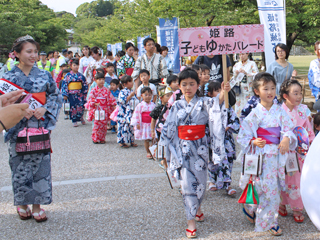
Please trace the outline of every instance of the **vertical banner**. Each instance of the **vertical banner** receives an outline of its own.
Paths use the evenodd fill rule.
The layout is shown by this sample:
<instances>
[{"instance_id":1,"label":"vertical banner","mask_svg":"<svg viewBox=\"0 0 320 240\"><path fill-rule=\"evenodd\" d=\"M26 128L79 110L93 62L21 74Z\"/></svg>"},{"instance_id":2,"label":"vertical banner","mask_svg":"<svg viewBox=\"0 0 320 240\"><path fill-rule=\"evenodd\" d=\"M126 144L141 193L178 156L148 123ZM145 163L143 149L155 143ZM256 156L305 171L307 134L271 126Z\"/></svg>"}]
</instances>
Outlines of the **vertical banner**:
<instances>
[{"instance_id":1,"label":"vertical banner","mask_svg":"<svg viewBox=\"0 0 320 240\"><path fill-rule=\"evenodd\" d=\"M108 51L112 51L112 45L111 44L107 44L107 49Z\"/></svg>"},{"instance_id":2,"label":"vertical banner","mask_svg":"<svg viewBox=\"0 0 320 240\"><path fill-rule=\"evenodd\" d=\"M139 56L142 56L146 51L143 44L144 39L150 37L150 35L142 37L139 37L141 36L137 37L137 46L139 50Z\"/></svg>"},{"instance_id":3,"label":"vertical banner","mask_svg":"<svg viewBox=\"0 0 320 240\"><path fill-rule=\"evenodd\" d=\"M265 51L266 65L266 69L275 59L275 46L280 43L286 44L286 24L284 4L284 0L257 0L258 7L260 20L260 23L264 25L264 37L265 49L272 49L272 51Z\"/></svg>"},{"instance_id":4,"label":"vertical banner","mask_svg":"<svg viewBox=\"0 0 320 240\"><path fill-rule=\"evenodd\" d=\"M173 17L175 18L171 19L163 19L159 18L159 32L160 40L159 44L162 46L167 46L168 48L168 56L172 62L172 66L171 70L175 73L179 73L180 71L180 61L179 46L178 27L179 29L178 18Z\"/></svg>"},{"instance_id":5,"label":"vertical banner","mask_svg":"<svg viewBox=\"0 0 320 240\"><path fill-rule=\"evenodd\" d=\"M118 51L122 51L122 43L121 42L119 43L115 43L116 54Z\"/></svg>"}]
</instances>

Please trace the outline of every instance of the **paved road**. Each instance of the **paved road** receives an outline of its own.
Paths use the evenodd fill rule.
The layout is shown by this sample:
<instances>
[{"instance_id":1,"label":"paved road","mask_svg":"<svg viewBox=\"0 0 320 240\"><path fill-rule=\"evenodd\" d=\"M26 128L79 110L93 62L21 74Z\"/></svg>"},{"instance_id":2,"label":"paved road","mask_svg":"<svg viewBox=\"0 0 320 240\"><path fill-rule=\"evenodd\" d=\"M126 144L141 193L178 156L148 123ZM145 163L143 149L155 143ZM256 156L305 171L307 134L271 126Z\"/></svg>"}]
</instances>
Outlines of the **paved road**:
<instances>
[{"instance_id":1,"label":"paved road","mask_svg":"<svg viewBox=\"0 0 320 240\"><path fill-rule=\"evenodd\" d=\"M176 191L170 189L165 175L155 162L146 159L142 141L138 142L139 148L120 149L116 142L116 136L108 132L106 145L94 145L91 141L91 123L74 129L71 125L71 121L65 121L61 115L60 120L52 136L53 150L52 161L53 195L53 203L48 206L44 206L49 220L43 223L37 223L33 220L23 221L19 220L13 202L13 195L11 189L11 179L6 145L0 139L0 239L137 239L185 239L184 231L186 226L184 210L181 195ZM236 199L227 196L225 191L207 192L203 207L206 219L203 223L197 225L199 239L274 239L269 233L253 233L254 226L246 221L237 202L240 191L238 184L240 173L240 165L236 162L233 174L233 186L238 192ZM288 216L279 220L284 233L279 239L320 239L320 235L307 216L305 222L299 225L294 222L291 209Z\"/></svg>"}]
</instances>

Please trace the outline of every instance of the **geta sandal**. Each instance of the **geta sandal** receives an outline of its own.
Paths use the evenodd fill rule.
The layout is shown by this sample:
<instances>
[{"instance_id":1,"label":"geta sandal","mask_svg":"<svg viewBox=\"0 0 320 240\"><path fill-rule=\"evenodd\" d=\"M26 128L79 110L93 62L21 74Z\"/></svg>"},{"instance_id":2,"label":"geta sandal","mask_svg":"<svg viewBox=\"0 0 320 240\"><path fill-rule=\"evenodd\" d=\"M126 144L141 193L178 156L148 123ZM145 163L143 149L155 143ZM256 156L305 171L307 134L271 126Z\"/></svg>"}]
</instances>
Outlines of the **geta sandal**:
<instances>
[{"instance_id":1,"label":"geta sandal","mask_svg":"<svg viewBox=\"0 0 320 240\"><path fill-rule=\"evenodd\" d=\"M250 223L254 224L255 222L256 215L254 211L253 216L250 215L247 211L243 203L243 212L245 215L247 219Z\"/></svg>"},{"instance_id":2,"label":"geta sandal","mask_svg":"<svg viewBox=\"0 0 320 240\"><path fill-rule=\"evenodd\" d=\"M279 205L279 208L278 213L283 217L287 216L288 212L287 214L286 206L284 205Z\"/></svg>"},{"instance_id":3,"label":"geta sandal","mask_svg":"<svg viewBox=\"0 0 320 240\"><path fill-rule=\"evenodd\" d=\"M279 236L282 235L282 231L279 226L275 227L272 227L272 228L268 230L271 234L275 236Z\"/></svg>"},{"instance_id":4,"label":"geta sandal","mask_svg":"<svg viewBox=\"0 0 320 240\"><path fill-rule=\"evenodd\" d=\"M43 222L47 220L47 217L46 216L42 217L40 216L43 214L45 214L45 211L42 209L41 208L39 213L32 213L32 215L36 222Z\"/></svg>"},{"instance_id":5,"label":"geta sandal","mask_svg":"<svg viewBox=\"0 0 320 240\"><path fill-rule=\"evenodd\" d=\"M121 144L120 147L123 148L128 148L130 147L126 144Z\"/></svg>"},{"instance_id":6,"label":"geta sandal","mask_svg":"<svg viewBox=\"0 0 320 240\"><path fill-rule=\"evenodd\" d=\"M197 222L204 222L204 214L202 212L200 215L196 215L195 220ZM200 218L202 218L203 216L203 219Z\"/></svg>"},{"instance_id":7,"label":"geta sandal","mask_svg":"<svg viewBox=\"0 0 320 240\"><path fill-rule=\"evenodd\" d=\"M227 190L227 194L230 196L232 196L236 194L238 192L234 189L229 189L231 190Z\"/></svg>"},{"instance_id":8,"label":"geta sandal","mask_svg":"<svg viewBox=\"0 0 320 240\"><path fill-rule=\"evenodd\" d=\"M17 208L17 212L19 216L20 219L23 220L27 220L32 218L32 216L30 208L28 206L26 210L22 208L18 207ZM28 215L26 216L22 216L21 213L24 214Z\"/></svg>"},{"instance_id":9,"label":"geta sandal","mask_svg":"<svg viewBox=\"0 0 320 240\"><path fill-rule=\"evenodd\" d=\"M209 183L209 185L208 190L213 191L217 191L217 189L216 184L212 183Z\"/></svg>"},{"instance_id":10,"label":"geta sandal","mask_svg":"<svg viewBox=\"0 0 320 240\"><path fill-rule=\"evenodd\" d=\"M192 230L186 229L186 235L187 238L196 238L197 237L196 233L197 229ZM188 233L190 233L190 235L187 234Z\"/></svg>"},{"instance_id":11,"label":"geta sandal","mask_svg":"<svg viewBox=\"0 0 320 240\"><path fill-rule=\"evenodd\" d=\"M301 212L297 214L293 214L293 215L295 222L299 223L303 223L304 219L304 217L302 213Z\"/></svg>"},{"instance_id":12,"label":"geta sandal","mask_svg":"<svg viewBox=\"0 0 320 240\"><path fill-rule=\"evenodd\" d=\"M138 145L134 143L131 143L131 147L138 147Z\"/></svg>"}]
</instances>

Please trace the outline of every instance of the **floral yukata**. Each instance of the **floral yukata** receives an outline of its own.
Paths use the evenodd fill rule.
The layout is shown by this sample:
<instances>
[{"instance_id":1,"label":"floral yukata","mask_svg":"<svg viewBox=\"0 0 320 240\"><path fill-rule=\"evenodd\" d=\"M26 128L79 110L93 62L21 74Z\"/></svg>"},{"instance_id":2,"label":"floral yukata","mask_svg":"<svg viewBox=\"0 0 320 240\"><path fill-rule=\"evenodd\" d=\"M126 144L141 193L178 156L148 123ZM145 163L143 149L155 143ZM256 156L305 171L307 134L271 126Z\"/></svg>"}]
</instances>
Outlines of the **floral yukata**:
<instances>
[{"instance_id":1,"label":"floral yukata","mask_svg":"<svg viewBox=\"0 0 320 240\"><path fill-rule=\"evenodd\" d=\"M120 59L117 63L117 74L119 77L120 78L124 75L128 74L126 73L127 69L132 68L134 68L135 62L134 58L129 56L130 55L126 54L124 56L120 58Z\"/></svg>"},{"instance_id":2,"label":"floral yukata","mask_svg":"<svg viewBox=\"0 0 320 240\"><path fill-rule=\"evenodd\" d=\"M118 106L119 108L117 117L118 129L117 138L117 142L121 144L128 143L134 143L134 130L132 125L130 125L133 112L132 108L131 110L131 105L133 101L135 101L136 97L132 97L127 103L127 97L131 94L132 90L127 89L129 88L125 88L120 91L118 99Z\"/></svg>"},{"instance_id":3,"label":"floral yukata","mask_svg":"<svg viewBox=\"0 0 320 240\"><path fill-rule=\"evenodd\" d=\"M34 116L29 119L23 118L17 125L10 129L8 131L5 135L5 142L8 142L9 152L9 162L12 173L12 181L14 200L14 206L20 205L37 204L45 205L52 203L52 190L51 167L51 153L44 153L24 155L17 155L15 148L18 133L28 125L30 127L38 128L38 123L46 129L50 130L54 129L57 121L60 109L62 105L62 98L50 73L35 66L34 65L27 77L18 67L14 66L12 70L4 74L3 78L17 85L31 93L38 93L45 92L46 98L46 103L42 106L47 110L43 117L45 121L38 121Z\"/></svg>"},{"instance_id":4,"label":"floral yukata","mask_svg":"<svg viewBox=\"0 0 320 240\"><path fill-rule=\"evenodd\" d=\"M87 85L85 77L80 73L75 73L71 71L70 73L67 73L64 79L64 83L61 90L62 90L62 95L68 97L68 100L70 104L70 109L69 113L71 121L74 123L81 121L83 117L84 111L84 105L86 102L86 96L88 89L88 85ZM75 87L79 89L74 89L74 87L70 87L75 83L80 83ZM73 89L75 90L70 90Z\"/></svg>"},{"instance_id":5,"label":"floral yukata","mask_svg":"<svg viewBox=\"0 0 320 240\"><path fill-rule=\"evenodd\" d=\"M158 135L158 139L160 139L160 135L164 124L169 113L168 102L166 105L160 104L157 105L150 114L151 117L155 120L156 120L156 131Z\"/></svg>"},{"instance_id":6,"label":"floral yukata","mask_svg":"<svg viewBox=\"0 0 320 240\"><path fill-rule=\"evenodd\" d=\"M285 177L286 191L281 191L282 205L289 205L293 211L303 211L303 204L302 199L300 193L300 181L303 164L306 156L301 154L297 153L298 158L301 172L297 171L288 173ZM309 137L309 142L313 141L315 137L311 124L308 118L311 114L311 113L307 106L302 104L294 107L292 111L283 103L282 105L283 109L287 112L293 122L294 126L299 126L303 127L307 130ZM289 155L290 154L296 154L296 151L290 151Z\"/></svg>"},{"instance_id":7,"label":"floral yukata","mask_svg":"<svg viewBox=\"0 0 320 240\"><path fill-rule=\"evenodd\" d=\"M94 124L92 132L92 141L95 142L104 142L107 132L107 122L108 124L110 114L113 112L116 105L116 100L113 96L108 88L104 87L101 88L97 86L93 88L89 96L87 107L89 111L88 117L88 121L90 121L94 120L94 122ZM105 119L103 120L95 120L94 119L95 117L95 110L104 110L105 112ZM99 103L98 107L94 104Z\"/></svg>"},{"instance_id":8,"label":"floral yukata","mask_svg":"<svg viewBox=\"0 0 320 240\"><path fill-rule=\"evenodd\" d=\"M155 103L151 102L147 103L143 101L137 105L133 114L131 121L131 125L135 127L134 135L136 140L150 140L152 139L151 132L151 118L150 114L153 109L155 108ZM141 129L137 129L137 125L139 125Z\"/></svg>"},{"instance_id":9,"label":"floral yukata","mask_svg":"<svg viewBox=\"0 0 320 240\"><path fill-rule=\"evenodd\" d=\"M218 189L228 189L231 184L232 179L231 178L232 169L233 165L233 162L236 158L236 149L235 142L233 137L233 133L238 134L240 127L240 123L238 118L231 106L228 110L228 117L226 126L231 128L225 133L225 137L224 142L226 155L222 162L218 165L214 165L212 161L209 162L208 169L209 177L209 181L215 184ZM224 130L225 132L225 126L223 123Z\"/></svg>"},{"instance_id":10,"label":"floral yukata","mask_svg":"<svg viewBox=\"0 0 320 240\"><path fill-rule=\"evenodd\" d=\"M100 68L104 66L105 66L106 62L104 59L99 59L101 60L97 61L93 59L88 65L84 73L85 78L86 76L87 84L92 84L94 82L94 78L96 71L96 69Z\"/></svg>"},{"instance_id":11,"label":"floral yukata","mask_svg":"<svg viewBox=\"0 0 320 240\"><path fill-rule=\"evenodd\" d=\"M220 163L220 159L224 159L224 137L225 133L223 128L222 123L227 121L227 111L223 104L220 110L218 97L214 98L200 97L196 96L188 103L182 95L182 99L175 102L170 111L162 130L160 144L166 147L166 158L168 162L168 170L173 171L176 178L180 180L187 220L193 220L203 200L206 187L207 177L207 169L209 158L209 142L211 146L213 161L216 164ZM209 140L207 134L203 137L195 140L184 140L179 137L179 127L185 125L206 125L206 129L209 133Z\"/></svg>"},{"instance_id":12,"label":"floral yukata","mask_svg":"<svg viewBox=\"0 0 320 240\"><path fill-rule=\"evenodd\" d=\"M280 201L280 191L285 189L285 165L288 154L281 155L278 148L278 144L267 144L262 148L254 148L257 154L261 153L263 155L262 162L262 174L257 177L253 175L252 178L259 197L260 205L248 205L246 206L251 215L255 210L256 212L255 231L260 232L265 231L278 226L278 213ZM294 126L290 118L283 108L277 104L273 104L269 111L259 103L241 123L240 130L237 140L242 148L242 153L250 153L251 141L254 138L258 138L257 133L258 128L268 129L266 128L280 127L279 134L281 133L280 142L285 137L289 137L290 141L290 150L294 150L296 146L297 142L296 138L292 131ZM245 174L240 177L240 186L243 190L249 181L250 175Z\"/></svg>"}]
</instances>

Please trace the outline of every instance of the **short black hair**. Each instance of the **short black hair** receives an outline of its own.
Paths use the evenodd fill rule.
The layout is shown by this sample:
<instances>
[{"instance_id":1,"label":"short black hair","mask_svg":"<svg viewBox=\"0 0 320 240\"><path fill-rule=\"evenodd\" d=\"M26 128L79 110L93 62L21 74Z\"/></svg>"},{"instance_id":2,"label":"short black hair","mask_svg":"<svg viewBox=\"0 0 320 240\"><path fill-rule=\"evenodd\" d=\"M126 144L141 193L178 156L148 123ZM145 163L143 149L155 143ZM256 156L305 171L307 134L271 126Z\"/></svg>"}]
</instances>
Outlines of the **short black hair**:
<instances>
[{"instance_id":1,"label":"short black hair","mask_svg":"<svg viewBox=\"0 0 320 240\"><path fill-rule=\"evenodd\" d=\"M210 68L205 64L200 64L199 67L201 71L207 70L210 71Z\"/></svg>"},{"instance_id":2,"label":"short black hair","mask_svg":"<svg viewBox=\"0 0 320 240\"><path fill-rule=\"evenodd\" d=\"M145 73L149 76L150 76L150 72L148 70L144 69L142 69L141 71L140 69L139 75L143 73Z\"/></svg>"},{"instance_id":3,"label":"short black hair","mask_svg":"<svg viewBox=\"0 0 320 240\"><path fill-rule=\"evenodd\" d=\"M199 71L200 70L200 66L197 64L192 64L191 66L191 70L192 69L196 71Z\"/></svg>"},{"instance_id":4,"label":"short black hair","mask_svg":"<svg viewBox=\"0 0 320 240\"><path fill-rule=\"evenodd\" d=\"M148 92L152 94L152 91L150 87L143 87L141 90L141 95L145 93L146 92Z\"/></svg>"},{"instance_id":5,"label":"short black hair","mask_svg":"<svg viewBox=\"0 0 320 240\"><path fill-rule=\"evenodd\" d=\"M156 48L158 53L161 53L161 48L160 44L156 43L155 42L155 46Z\"/></svg>"},{"instance_id":6,"label":"short black hair","mask_svg":"<svg viewBox=\"0 0 320 240\"><path fill-rule=\"evenodd\" d=\"M50 54L54 54L54 51L50 51L47 53L47 58Z\"/></svg>"},{"instance_id":7,"label":"short black hair","mask_svg":"<svg viewBox=\"0 0 320 240\"><path fill-rule=\"evenodd\" d=\"M120 83L118 79L112 79L110 83L111 84L112 83L116 85L119 85Z\"/></svg>"},{"instance_id":8,"label":"short black hair","mask_svg":"<svg viewBox=\"0 0 320 240\"><path fill-rule=\"evenodd\" d=\"M68 69L64 69L62 72L62 76L64 73L68 73L72 70Z\"/></svg>"},{"instance_id":9,"label":"short black hair","mask_svg":"<svg viewBox=\"0 0 320 240\"><path fill-rule=\"evenodd\" d=\"M113 56L112 52L108 50L106 53L106 56Z\"/></svg>"},{"instance_id":10,"label":"short black hair","mask_svg":"<svg viewBox=\"0 0 320 240\"><path fill-rule=\"evenodd\" d=\"M143 44L145 47L148 41L153 41L151 42L155 43L154 39L149 37L147 39L146 37L143 41Z\"/></svg>"},{"instance_id":11,"label":"short black hair","mask_svg":"<svg viewBox=\"0 0 320 240\"><path fill-rule=\"evenodd\" d=\"M135 47L134 46L131 42L127 42L125 45L125 50L127 50L131 47Z\"/></svg>"},{"instance_id":12,"label":"short black hair","mask_svg":"<svg viewBox=\"0 0 320 240\"><path fill-rule=\"evenodd\" d=\"M280 43L276 45L275 50L275 57L276 61L278 58L276 50L277 52L277 48L280 48L286 52L286 56L285 59L288 59L290 51L289 50L288 46L286 44Z\"/></svg>"},{"instance_id":13,"label":"short black hair","mask_svg":"<svg viewBox=\"0 0 320 240\"><path fill-rule=\"evenodd\" d=\"M314 126L317 127L320 125L320 112L317 113L313 116Z\"/></svg>"},{"instance_id":14,"label":"short black hair","mask_svg":"<svg viewBox=\"0 0 320 240\"><path fill-rule=\"evenodd\" d=\"M126 53L125 52L121 50L122 51L118 51L116 54L116 56L121 57L125 55Z\"/></svg>"},{"instance_id":15,"label":"short black hair","mask_svg":"<svg viewBox=\"0 0 320 240\"><path fill-rule=\"evenodd\" d=\"M101 79L101 78L105 79L104 74L100 72L97 72L95 76L95 79Z\"/></svg>"},{"instance_id":16,"label":"short black hair","mask_svg":"<svg viewBox=\"0 0 320 240\"><path fill-rule=\"evenodd\" d=\"M286 101L284 97L284 93L285 94L289 95L290 87L294 85L296 85L300 86L300 87L302 91L302 86L298 80L294 79L289 79L287 80L286 80L281 84L279 93L280 95L281 100L284 102Z\"/></svg>"},{"instance_id":17,"label":"short black hair","mask_svg":"<svg viewBox=\"0 0 320 240\"><path fill-rule=\"evenodd\" d=\"M133 81L132 77L128 75L123 75L125 76L122 76L120 80L121 82L121 84L127 84L129 82Z\"/></svg>"},{"instance_id":18,"label":"short black hair","mask_svg":"<svg viewBox=\"0 0 320 240\"><path fill-rule=\"evenodd\" d=\"M67 67L69 65L65 63L59 66L61 67L59 68L63 67Z\"/></svg>"},{"instance_id":19,"label":"short black hair","mask_svg":"<svg viewBox=\"0 0 320 240\"><path fill-rule=\"evenodd\" d=\"M198 83L196 84L200 84L200 82L198 74L196 71L190 68L185 68L184 70L179 73L179 86L181 83L181 81L189 78L193 79Z\"/></svg>"},{"instance_id":20,"label":"short black hair","mask_svg":"<svg viewBox=\"0 0 320 240\"><path fill-rule=\"evenodd\" d=\"M73 54L73 52L72 51L68 51L67 54Z\"/></svg>"},{"instance_id":21,"label":"short black hair","mask_svg":"<svg viewBox=\"0 0 320 240\"><path fill-rule=\"evenodd\" d=\"M276 81L274 77L270 74L266 72L261 72L256 75L255 75L254 79L252 83L252 89L256 97L260 97L254 92L254 88L255 89L259 91L259 87L264 85L270 82L274 82L273 83L276 87Z\"/></svg>"},{"instance_id":22,"label":"short black hair","mask_svg":"<svg viewBox=\"0 0 320 240\"><path fill-rule=\"evenodd\" d=\"M99 72L104 73L104 69L102 68L98 68L97 67L96 72Z\"/></svg>"},{"instance_id":23,"label":"short black hair","mask_svg":"<svg viewBox=\"0 0 320 240\"><path fill-rule=\"evenodd\" d=\"M161 54L162 52L163 51L168 51L169 50L167 46L161 46Z\"/></svg>"},{"instance_id":24,"label":"short black hair","mask_svg":"<svg viewBox=\"0 0 320 240\"><path fill-rule=\"evenodd\" d=\"M208 83L208 88L207 90L209 94L209 92L212 93L213 91L217 91L221 90L221 83L217 81L210 81L212 82Z\"/></svg>"},{"instance_id":25,"label":"short black hair","mask_svg":"<svg viewBox=\"0 0 320 240\"><path fill-rule=\"evenodd\" d=\"M106 68L110 67L114 67L114 64L110 62L109 61L106 65Z\"/></svg>"},{"instance_id":26,"label":"short black hair","mask_svg":"<svg viewBox=\"0 0 320 240\"><path fill-rule=\"evenodd\" d=\"M173 81L177 81L178 80L178 76L173 74L171 75L167 78L166 84L167 83L169 86Z\"/></svg>"},{"instance_id":27,"label":"short black hair","mask_svg":"<svg viewBox=\"0 0 320 240\"><path fill-rule=\"evenodd\" d=\"M75 58L74 58L70 60L70 63L73 64L79 65L79 60Z\"/></svg>"}]
</instances>

